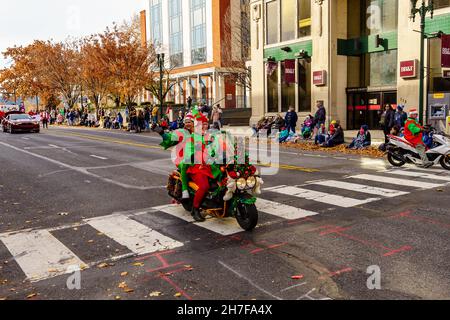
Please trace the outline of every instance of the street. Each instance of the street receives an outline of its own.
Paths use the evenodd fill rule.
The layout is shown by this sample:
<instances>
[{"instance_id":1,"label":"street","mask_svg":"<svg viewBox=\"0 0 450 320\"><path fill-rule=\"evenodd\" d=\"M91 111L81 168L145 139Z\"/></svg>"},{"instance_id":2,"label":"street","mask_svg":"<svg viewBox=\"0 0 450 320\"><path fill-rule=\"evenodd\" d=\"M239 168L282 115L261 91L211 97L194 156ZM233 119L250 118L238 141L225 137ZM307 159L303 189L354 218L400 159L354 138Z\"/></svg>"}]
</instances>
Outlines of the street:
<instances>
[{"instance_id":1,"label":"street","mask_svg":"<svg viewBox=\"0 0 450 320\"><path fill-rule=\"evenodd\" d=\"M252 232L243 232L234 219L221 220L211 219L199 224L179 206L173 204L166 191L167 176L174 168L169 152L158 147L161 139L157 134L136 135L123 132L62 127L52 127L39 134L0 134L0 299L44 299L245 300L413 299L450 299L450 209L450 173L436 166L431 169L421 169L411 166L394 170L386 160L320 153L305 153L292 149L281 149L279 174L264 177L263 192L257 203L260 214L259 226ZM71 278L78 272L72 266L81 267L80 278ZM372 276L379 272L379 282Z\"/></svg>"}]
</instances>

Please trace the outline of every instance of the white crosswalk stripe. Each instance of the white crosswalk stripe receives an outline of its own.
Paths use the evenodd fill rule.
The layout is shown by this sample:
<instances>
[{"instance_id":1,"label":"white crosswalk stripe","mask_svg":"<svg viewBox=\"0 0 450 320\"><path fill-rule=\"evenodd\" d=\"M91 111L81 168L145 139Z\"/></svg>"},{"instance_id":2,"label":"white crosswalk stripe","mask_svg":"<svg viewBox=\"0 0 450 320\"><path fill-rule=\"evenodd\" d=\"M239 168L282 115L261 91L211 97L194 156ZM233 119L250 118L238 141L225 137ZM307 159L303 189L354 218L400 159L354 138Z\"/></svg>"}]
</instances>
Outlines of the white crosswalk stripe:
<instances>
[{"instance_id":1,"label":"white crosswalk stripe","mask_svg":"<svg viewBox=\"0 0 450 320\"><path fill-rule=\"evenodd\" d=\"M87 220L88 224L120 244L126 247L134 253L141 255L159 251L168 250L183 246L183 243L176 241L161 234L140 223L122 215L112 215L108 216Z\"/></svg>"},{"instance_id":2,"label":"white crosswalk stripe","mask_svg":"<svg viewBox=\"0 0 450 320\"><path fill-rule=\"evenodd\" d=\"M271 201L259 198L256 203L258 211L263 212L289 220L294 220L316 215L319 213L310 211L295 207L290 206L276 202Z\"/></svg>"},{"instance_id":3,"label":"white crosswalk stripe","mask_svg":"<svg viewBox=\"0 0 450 320\"><path fill-rule=\"evenodd\" d=\"M401 170L391 170L386 172L384 173L386 173L411 177L418 178L427 179L450 182L450 177L448 176L443 176L422 172L407 171Z\"/></svg>"},{"instance_id":4,"label":"white crosswalk stripe","mask_svg":"<svg viewBox=\"0 0 450 320\"><path fill-rule=\"evenodd\" d=\"M18 264L25 274L28 280L35 282L70 272L69 267L77 267L82 269L88 266L50 233L46 230L35 231L6 235L0 235L0 239L10 252Z\"/></svg>"},{"instance_id":5,"label":"white crosswalk stripe","mask_svg":"<svg viewBox=\"0 0 450 320\"><path fill-rule=\"evenodd\" d=\"M382 199L378 198L373 198L361 200L342 196L321 192L300 188L288 186L280 186L282 187L268 188L264 190L282 194L283 194L314 201L332 205L347 208L353 207L372 202L377 201Z\"/></svg>"},{"instance_id":6,"label":"white crosswalk stripe","mask_svg":"<svg viewBox=\"0 0 450 320\"><path fill-rule=\"evenodd\" d=\"M349 177L349 179L358 179L368 181L380 182L383 183L403 186L408 187L413 187L425 189L432 189L441 186L440 184L437 184L413 180L396 178L392 177L382 176L367 174L360 174L362 175L357 175Z\"/></svg>"},{"instance_id":7,"label":"white crosswalk stripe","mask_svg":"<svg viewBox=\"0 0 450 320\"><path fill-rule=\"evenodd\" d=\"M392 198L405 195L410 192L406 192L390 189L381 188L368 186L366 185L351 183L341 181L333 180L327 180L325 181L313 182L312 185L331 186L334 188L342 189L352 191L385 197Z\"/></svg>"}]
</instances>

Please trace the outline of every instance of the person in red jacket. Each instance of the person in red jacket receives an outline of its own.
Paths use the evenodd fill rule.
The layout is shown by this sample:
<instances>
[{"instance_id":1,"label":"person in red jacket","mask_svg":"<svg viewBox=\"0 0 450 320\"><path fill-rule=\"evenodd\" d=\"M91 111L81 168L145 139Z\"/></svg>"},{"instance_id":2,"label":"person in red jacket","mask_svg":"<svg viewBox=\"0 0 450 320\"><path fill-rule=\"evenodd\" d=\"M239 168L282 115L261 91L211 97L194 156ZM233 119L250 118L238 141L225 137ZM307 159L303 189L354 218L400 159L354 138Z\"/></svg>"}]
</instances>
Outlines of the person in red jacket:
<instances>
[{"instance_id":1,"label":"person in red jacket","mask_svg":"<svg viewBox=\"0 0 450 320\"><path fill-rule=\"evenodd\" d=\"M414 146L419 154L423 162L422 166L427 168L433 166L434 163L429 160L426 154L426 147L423 141L423 131L424 129L417 120L419 114L416 109L412 109L409 114L409 116L405 124L404 134L404 138Z\"/></svg>"}]
</instances>

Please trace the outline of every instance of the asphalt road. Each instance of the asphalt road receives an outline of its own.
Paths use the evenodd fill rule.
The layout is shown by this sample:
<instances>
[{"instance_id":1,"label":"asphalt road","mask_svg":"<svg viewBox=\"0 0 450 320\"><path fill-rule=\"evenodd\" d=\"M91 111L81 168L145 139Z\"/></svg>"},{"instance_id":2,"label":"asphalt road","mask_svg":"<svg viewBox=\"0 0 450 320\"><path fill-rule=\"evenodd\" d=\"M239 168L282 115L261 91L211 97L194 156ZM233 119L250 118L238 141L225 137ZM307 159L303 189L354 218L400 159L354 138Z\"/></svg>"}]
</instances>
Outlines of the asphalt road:
<instances>
[{"instance_id":1,"label":"asphalt road","mask_svg":"<svg viewBox=\"0 0 450 320\"><path fill-rule=\"evenodd\" d=\"M450 187L450 174L439 167L426 171L411 167L392 169L385 160L317 153L307 154L292 150L281 150L278 174L263 177L265 181L263 193L259 201L260 221L258 228L250 233L242 232L233 220L221 221L212 219L200 224L191 222L188 215L172 204L165 189L168 174L173 168L169 152L159 148L160 137L152 134L140 135L99 130L52 128L39 134L0 134L0 299L178 299L208 300L275 299L450 299L450 293ZM72 266L80 266L83 271L65 274ZM375 280L379 270L380 288Z\"/></svg>"}]
</instances>

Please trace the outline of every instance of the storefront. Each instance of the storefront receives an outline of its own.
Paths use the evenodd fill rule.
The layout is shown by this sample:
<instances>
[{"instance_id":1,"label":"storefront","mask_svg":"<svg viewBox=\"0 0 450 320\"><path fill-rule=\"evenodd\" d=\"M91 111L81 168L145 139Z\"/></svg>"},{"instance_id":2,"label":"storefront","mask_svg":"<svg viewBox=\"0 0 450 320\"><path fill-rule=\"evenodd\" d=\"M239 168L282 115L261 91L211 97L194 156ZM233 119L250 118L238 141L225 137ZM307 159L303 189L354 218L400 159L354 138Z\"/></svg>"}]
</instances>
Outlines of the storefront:
<instances>
[{"instance_id":1,"label":"storefront","mask_svg":"<svg viewBox=\"0 0 450 320\"><path fill-rule=\"evenodd\" d=\"M368 88L347 88L347 127L351 130L358 130L363 125L368 125L370 129L380 129L379 121L384 110L384 106L388 104L395 108L397 107L397 92L395 88L386 88L382 91L375 91L378 89L369 89L374 91L369 91Z\"/></svg>"}]
</instances>

